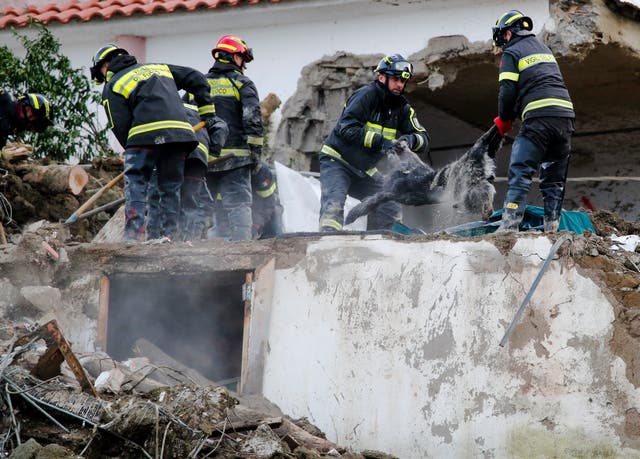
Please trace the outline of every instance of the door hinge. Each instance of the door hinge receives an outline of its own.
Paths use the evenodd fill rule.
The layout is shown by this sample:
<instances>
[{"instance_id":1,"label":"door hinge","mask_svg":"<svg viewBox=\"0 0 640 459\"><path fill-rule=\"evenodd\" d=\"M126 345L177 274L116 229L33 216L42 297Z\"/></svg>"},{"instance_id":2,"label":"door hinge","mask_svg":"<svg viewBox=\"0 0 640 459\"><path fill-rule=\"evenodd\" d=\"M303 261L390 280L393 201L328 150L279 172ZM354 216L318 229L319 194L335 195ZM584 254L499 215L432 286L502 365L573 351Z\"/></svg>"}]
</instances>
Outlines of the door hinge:
<instances>
[{"instance_id":1,"label":"door hinge","mask_svg":"<svg viewBox=\"0 0 640 459\"><path fill-rule=\"evenodd\" d=\"M243 284L242 289L242 300L251 302L253 298L254 288L254 284L253 282L251 283L247 283Z\"/></svg>"}]
</instances>

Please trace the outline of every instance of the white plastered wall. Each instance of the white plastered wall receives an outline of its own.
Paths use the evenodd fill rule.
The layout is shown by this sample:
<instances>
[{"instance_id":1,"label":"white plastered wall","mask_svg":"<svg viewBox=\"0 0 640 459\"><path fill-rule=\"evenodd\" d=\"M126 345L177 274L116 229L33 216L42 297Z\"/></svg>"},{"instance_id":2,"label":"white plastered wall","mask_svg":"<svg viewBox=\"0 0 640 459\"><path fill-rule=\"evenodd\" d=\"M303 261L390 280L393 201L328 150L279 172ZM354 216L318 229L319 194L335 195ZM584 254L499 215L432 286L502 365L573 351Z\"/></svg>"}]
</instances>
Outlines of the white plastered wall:
<instances>
[{"instance_id":1,"label":"white plastered wall","mask_svg":"<svg viewBox=\"0 0 640 459\"><path fill-rule=\"evenodd\" d=\"M611 352L609 345L615 312L595 282L579 274L570 260L552 262L506 349L498 346L506 328L539 271L552 243L545 237L521 238L506 256L489 241L458 241L406 242L381 239L377 236L332 236L308 245L307 256L290 268L275 270L262 383L263 394L292 417L306 416L326 433L328 438L356 450L379 449L402 458L453 457L561 457L596 457L612 450L617 458L625 454L619 435L626 410L640 405L637 391L625 377L625 363Z\"/></svg>"}]
</instances>

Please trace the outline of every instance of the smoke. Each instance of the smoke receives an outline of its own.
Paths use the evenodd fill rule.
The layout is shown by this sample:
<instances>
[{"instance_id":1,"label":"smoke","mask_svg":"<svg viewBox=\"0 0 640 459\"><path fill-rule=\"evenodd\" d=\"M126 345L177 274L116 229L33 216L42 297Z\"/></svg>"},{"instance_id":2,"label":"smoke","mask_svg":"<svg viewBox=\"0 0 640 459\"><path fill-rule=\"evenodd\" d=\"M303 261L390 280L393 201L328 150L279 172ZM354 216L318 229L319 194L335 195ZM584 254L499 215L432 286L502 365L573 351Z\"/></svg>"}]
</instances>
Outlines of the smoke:
<instances>
[{"instance_id":1,"label":"smoke","mask_svg":"<svg viewBox=\"0 0 640 459\"><path fill-rule=\"evenodd\" d=\"M149 275L116 275L111 278L108 332L108 352L114 359L123 360L133 356L132 348L136 340L143 338L154 344L164 352L181 363L196 370L209 379L217 381L240 377L244 310L242 298L242 286L245 276L244 272L214 273L170 275L159 274Z\"/></svg>"}]
</instances>

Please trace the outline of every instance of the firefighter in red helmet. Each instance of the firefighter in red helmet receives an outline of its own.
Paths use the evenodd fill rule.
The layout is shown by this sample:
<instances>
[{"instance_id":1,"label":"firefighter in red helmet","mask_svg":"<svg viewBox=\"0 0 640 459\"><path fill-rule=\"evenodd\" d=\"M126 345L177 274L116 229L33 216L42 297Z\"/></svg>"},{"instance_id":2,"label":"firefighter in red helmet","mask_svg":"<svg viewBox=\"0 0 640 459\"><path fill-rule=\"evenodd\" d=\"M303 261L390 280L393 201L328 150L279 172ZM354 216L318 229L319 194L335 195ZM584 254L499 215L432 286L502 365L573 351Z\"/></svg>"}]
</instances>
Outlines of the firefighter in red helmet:
<instances>
[{"instance_id":1,"label":"firefighter in red helmet","mask_svg":"<svg viewBox=\"0 0 640 459\"><path fill-rule=\"evenodd\" d=\"M247 64L253 60L253 52L241 38L231 35L225 35L220 38L211 52L215 62L207 74L211 91L218 115L227 123L229 131L226 141L220 152L215 152L209 167L207 181L212 196L222 195L221 207L227 218L229 232L215 236L235 240L248 240L252 238L252 202L251 173L259 167L263 143L263 129L258 92L252 80L244 74Z\"/></svg>"}]
</instances>

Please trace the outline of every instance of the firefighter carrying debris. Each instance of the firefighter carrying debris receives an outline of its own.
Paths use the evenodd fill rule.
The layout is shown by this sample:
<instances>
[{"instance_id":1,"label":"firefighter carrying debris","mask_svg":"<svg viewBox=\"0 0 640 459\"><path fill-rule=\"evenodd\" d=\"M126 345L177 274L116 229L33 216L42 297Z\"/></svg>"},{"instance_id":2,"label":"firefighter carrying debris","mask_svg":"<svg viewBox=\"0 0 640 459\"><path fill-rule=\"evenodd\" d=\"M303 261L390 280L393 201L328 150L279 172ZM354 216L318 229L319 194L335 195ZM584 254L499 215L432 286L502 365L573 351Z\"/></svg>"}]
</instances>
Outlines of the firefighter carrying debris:
<instances>
[{"instance_id":1,"label":"firefighter carrying debris","mask_svg":"<svg viewBox=\"0 0 640 459\"><path fill-rule=\"evenodd\" d=\"M512 146L507 190L501 224L499 231L517 231L526 207L526 201L533 174L538 171L540 178L540 190L543 196L544 208L544 231L557 231L566 183L575 115L572 102L555 58L548 47L541 43L532 32L532 20L519 11L511 10L498 18L493 29L493 42L503 50L499 73L499 116L493 120L502 136L511 130L512 121L518 116L522 121L522 126Z\"/></svg>"},{"instance_id":2,"label":"firefighter carrying debris","mask_svg":"<svg viewBox=\"0 0 640 459\"><path fill-rule=\"evenodd\" d=\"M336 125L326 140L319 153L321 190L320 231L339 231L343 228L345 200L348 194L360 199L374 194L382 188L383 177L374 166L388 153L393 153L395 144L403 140L411 150L417 153L425 152L428 148L429 138L424 127L420 124L414 110L403 95L406 84L413 74L413 66L399 53L382 58L375 70L376 80L358 90L350 96ZM401 209L398 203L388 201L376 207L370 215L368 229L388 229L400 219Z\"/></svg>"}]
</instances>

